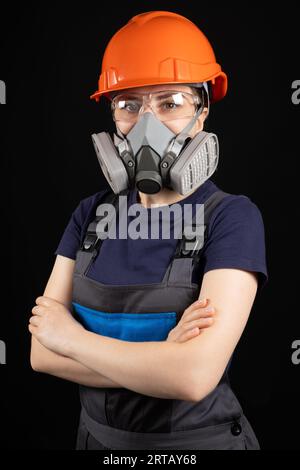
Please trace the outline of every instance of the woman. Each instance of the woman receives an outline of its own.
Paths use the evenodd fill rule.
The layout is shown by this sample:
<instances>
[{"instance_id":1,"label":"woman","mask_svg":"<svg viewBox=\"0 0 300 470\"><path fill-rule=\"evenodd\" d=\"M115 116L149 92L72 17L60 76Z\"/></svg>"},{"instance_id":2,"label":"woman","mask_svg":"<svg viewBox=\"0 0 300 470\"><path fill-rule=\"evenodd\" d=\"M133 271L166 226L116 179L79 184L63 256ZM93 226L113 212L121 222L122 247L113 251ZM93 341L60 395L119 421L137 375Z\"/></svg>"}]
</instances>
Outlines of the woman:
<instances>
[{"instance_id":1,"label":"woman","mask_svg":"<svg viewBox=\"0 0 300 470\"><path fill-rule=\"evenodd\" d=\"M32 337L31 365L34 369L79 383L82 408L76 449L259 449L258 441L229 383L228 372L231 357L247 322L257 291L267 280L263 223L259 209L247 196L223 193L210 179L217 165L217 141L214 135L203 132L203 125L209 111L209 103L222 99L226 95L227 77L216 62L212 48L200 30L186 18L171 12L149 12L135 17L113 36L105 51L98 91L91 97L97 100L103 95L110 99L116 131L113 144L106 132L93 136L98 159L113 191L101 191L81 201L73 214L56 251L57 258L43 296L37 298L29 326ZM169 209L191 207L193 220L205 227L204 234L196 231L191 238L184 227L184 237L178 240L173 233L178 221L182 222L182 212L171 221L172 236L144 237L118 235L113 239L113 228L119 228L126 218L126 229L137 228L131 209L136 203L144 216L139 222L141 231L152 224L160 229ZM119 213L112 212L105 218L100 205L111 201ZM198 210L204 203L204 221L197 218ZM126 207L120 203L122 195L126 200Z\"/></svg>"}]
</instances>

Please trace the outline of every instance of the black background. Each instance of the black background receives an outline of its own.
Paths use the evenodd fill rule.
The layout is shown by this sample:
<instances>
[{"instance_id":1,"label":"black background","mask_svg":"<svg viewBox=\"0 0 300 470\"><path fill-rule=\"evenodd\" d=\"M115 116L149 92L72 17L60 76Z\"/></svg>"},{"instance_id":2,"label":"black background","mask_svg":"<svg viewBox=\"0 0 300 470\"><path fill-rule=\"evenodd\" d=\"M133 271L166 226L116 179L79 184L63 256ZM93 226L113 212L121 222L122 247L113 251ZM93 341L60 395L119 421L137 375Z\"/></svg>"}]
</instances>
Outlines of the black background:
<instances>
[{"instance_id":1,"label":"black background","mask_svg":"<svg viewBox=\"0 0 300 470\"><path fill-rule=\"evenodd\" d=\"M94 131L113 130L107 102L96 104L88 98L96 90L102 55L111 36L135 14L152 10L169 10L182 14L195 22L211 41L219 63L228 75L229 89L226 98L213 106L206 128L219 136L221 152L219 168L212 178L224 191L249 196L261 210L265 225L269 283L256 299L248 324L235 353L231 373L232 385L256 433L262 448L268 450L300 449L299 426L300 366L291 364L292 342L300 337L300 324L297 298L298 238L296 226L299 211L296 191L298 187L299 129L300 106L293 105L291 83L300 78L299 62L300 50L297 34L299 27L299 11L285 3L285 9L261 7L245 2L240 6L213 7L207 2L153 2L117 6L112 3L110 7L86 2L64 8L60 5L43 3L38 6L21 5L1 13L1 40L0 79L7 83L7 105L0 106L1 126L1 263L2 279L0 337L7 345L7 364L0 366L1 447L13 449L74 449L79 407L76 384L32 371L29 362L30 337L27 326L34 299L43 292L54 262L54 252L71 214L80 200L102 189L106 184L94 153L90 136Z\"/></svg>"}]
</instances>

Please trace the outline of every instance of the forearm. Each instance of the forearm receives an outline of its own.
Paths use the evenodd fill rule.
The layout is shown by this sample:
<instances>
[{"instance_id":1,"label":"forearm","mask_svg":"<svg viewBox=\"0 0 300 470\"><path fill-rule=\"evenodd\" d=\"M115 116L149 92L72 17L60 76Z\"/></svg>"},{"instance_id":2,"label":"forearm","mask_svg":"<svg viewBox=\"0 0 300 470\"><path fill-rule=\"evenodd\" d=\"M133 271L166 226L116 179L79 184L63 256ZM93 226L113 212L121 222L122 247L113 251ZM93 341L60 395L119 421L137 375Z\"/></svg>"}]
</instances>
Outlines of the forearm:
<instances>
[{"instance_id":1,"label":"forearm","mask_svg":"<svg viewBox=\"0 0 300 470\"><path fill-rule=\"evenodd\" d=\"M125 388L147 395L160 398L171 398L188 400L192 386L189 382L190 375L188 371L186 353L181 343L161 341L157 342L129 342L99 335L83 330L70 342L67 355L82 364L98 373L102 374L110 379L119 383Z\"/></svg>"},{"instance_id":2,"label":"forearm","mask_svg":"<svg viewBox=\"0 0 300 470\"><path fill-rule=\"evenodd\" d=\"M81 364L73 359L57 354L49 350L42 345L32 336L31 357L31 364L34 370L45 373L83 385L101 388L119 388L121 385Z\"/></svg>"}]
</instances>

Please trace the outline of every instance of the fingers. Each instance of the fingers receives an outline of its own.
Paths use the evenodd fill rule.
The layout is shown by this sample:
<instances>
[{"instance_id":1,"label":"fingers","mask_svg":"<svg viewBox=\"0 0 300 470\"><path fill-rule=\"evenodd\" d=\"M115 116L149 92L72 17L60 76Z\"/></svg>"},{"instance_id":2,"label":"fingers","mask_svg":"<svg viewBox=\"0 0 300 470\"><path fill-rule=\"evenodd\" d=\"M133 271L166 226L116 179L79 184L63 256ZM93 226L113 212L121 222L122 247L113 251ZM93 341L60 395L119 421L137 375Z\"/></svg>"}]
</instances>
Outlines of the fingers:
<instances>
[{"instance_id":1,"label":"fingers","mask_svg":"<svg viewBox=\"0 0 300 470\"><path fill-rule=\"evenodd\" d=\"M214 307L210 306L208 307L207 307L199 309L199 308L193 311L184 317L184 322L189 322L197 319L198 318L207 318L212 316L215 314L215 310Z\"/></svg>"},{"instance_id":2,"label":"fingers","mask_svg":"<svg viewBox=\"0 0 300 470\"><path fill-rule=\"evenodd\" d=\"M200 300L199 299L191 304L184 312L179 322L175 328L171 330L168 336L168 341L172 341L183 342L189 339L198 335L202 329L210 327L214 321L213 316L216 310L211 306L207 306L210 301L210 299L205 298Z\"/></svg>"},{"instance_id":3,"label":"fingers","mask_svg":"<svg viewBox=\"0 0 300 470\"><path fill-rule=\"evenodd\" d=\"M197 320L193 322L186 323L182 325L181 325L180 329L177 334L176 339L177 342L184 342L194 337L198 336L201 331L202 330L209 327L213 324L214 320L214 319L210 317L208 318L202 318Z\"/></svg>"},{"instance_id":4,"label":"fingers","mask_svg":"<svg viewBox=\"0 0 300 470\"><path fill-rule=\"evenodd\" d=\"M198 319L184 324L182 327L187 330L191 330L195 328L201 328L199 329L206 328L209 326L211 326L214 321L214 319L210 317L206 317L204 318L200 318Z\"/></svg>"},{"instance_id":5,"label":"fingers","mask_svg":"<svg viewBox=\"0 0 300 470\"><path fill-rule=\"evenodd\" d=\"M29 323L29 324L34 326L38 327L40 323L40 319L41 321L40 317L36 316L32 316L31 318L30 316Z\"/></svg>"},{"instance_id":6,"label":"fingers","mask_svg":"<svg viewBox=\"0 0 300 470\"><path fill-rule=\"evenodd\" d=\"M37 331L38 331L36 326L35 326L30 323L29 322L28 328L29 332L33 335L36 335Z\"/></svg>"},{"instance_id":7,"label":"fingers","mask_svg":"<svg viewBox=\"0 0 300 470\"><path fill-rule=\"evenodd\" d=\"M44 308L42 306L38 305L39 306L34 306L31 311L35 316L39 316L43 315L44 311Z\"/></svg>"},{"instance_id":8,"label":"fingers","mask_svg":"<svg viewBox=\"0 0 300 470\"><path fill-rule=\"evenodd\" d=\"M197 309L205 307L209 303L209 299L204 298L199 300L199 299L194 302L186 309L185 310L182 316L182 318Z\"/></svg>"},{"instance_id":9,"label":"fingers","mask_svg":"<svg viewBox=\"0 0 300 470\"><path fill-rule=\"evenodd\" d=\"M188 330L180 335L177 339L176 341L179 342L184 342L194 337L198 336L200 332L199 328L194 328L189 330Z\"/></svg>"},{"instance_id":10,"label":"fingers","mask_svg":"<svg viewBox=\"0 0 300 470\"><path fill-rule=\"evenodd\" d=\"M52 305L57 303L57 301L51 298L44 296L40 296L35 299L36 304L39 305L48 307Z\"/></svg>"},{"instance_id":11,"label":"fingers","mask_svg":"<svg viewBox=\"0 0 300 470\"><path fill-rule=\"evenodd\" d=\"M168 341L185 341L191 337L198 335L201 330L210 327L214 323L214 319L210 316L208 317L198 318L192 321L187 321L178 323L178 324L175 328L171 330L168 336Z\"/></svg>"}]
</instances>

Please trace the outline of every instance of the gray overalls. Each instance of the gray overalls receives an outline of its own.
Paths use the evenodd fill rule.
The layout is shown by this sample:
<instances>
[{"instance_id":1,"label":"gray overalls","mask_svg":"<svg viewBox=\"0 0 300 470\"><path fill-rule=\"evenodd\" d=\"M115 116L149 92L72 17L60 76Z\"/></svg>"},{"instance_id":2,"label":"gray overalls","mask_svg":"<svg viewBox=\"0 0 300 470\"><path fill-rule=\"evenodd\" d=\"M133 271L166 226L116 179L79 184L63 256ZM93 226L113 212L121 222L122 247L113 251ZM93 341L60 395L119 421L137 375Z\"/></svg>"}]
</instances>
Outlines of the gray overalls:
<instances>
[{"instance_id":1,"label":"gray overalls","mask_svg":"<svg viewBox=\"0 0 300 470\"><path fill-rule=\"evenodd\" d=\"M77 449L204 449L260 449L259 445L254 433L237 399L230 386L228 375L229 363L219 383L208 396L196 403L177 399L163 399L144 395L125 388L97 388L80 386L80 396L82 408L77 440ZM105 250L105 245L96 233L96 225L101 217L96 216L90 224L80 248L77 253L73 281L73 292L72 303L74 316L89 330L102 335L128 341L164 341L180 319L185 309L199 297L200 285L192 282L193 265L198 262L205 238L197 245L196 241L193 249L186 250L186 238L179 239L173 259L168 267L161 283L134 285L107 285L87 277L86 273L102 244ZM221 191L217 191L204 202L204 224L206 229L213 209L228 194ZM112 202L118 210L118 196L110 192L100 202Z\"/></svg>"}]
</instances>

